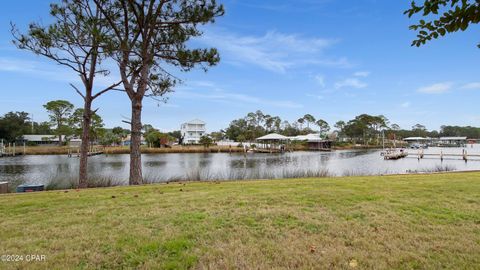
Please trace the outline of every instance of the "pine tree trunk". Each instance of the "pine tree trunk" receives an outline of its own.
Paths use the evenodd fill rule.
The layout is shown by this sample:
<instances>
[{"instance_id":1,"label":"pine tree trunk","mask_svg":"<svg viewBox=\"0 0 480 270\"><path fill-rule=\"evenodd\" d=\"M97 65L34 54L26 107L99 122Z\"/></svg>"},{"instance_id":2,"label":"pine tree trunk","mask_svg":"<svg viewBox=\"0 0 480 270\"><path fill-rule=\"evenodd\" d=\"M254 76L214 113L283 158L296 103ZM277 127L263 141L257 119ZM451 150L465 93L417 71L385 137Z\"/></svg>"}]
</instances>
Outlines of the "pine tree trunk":
<instances>
[{"instance_id":1,"label":"pine tree trunk","mask_svg":"<svg viewBox=\"0 0 480 270\"><path fill-rule=\"evenodd\" d=\"M142 126L141 122L142 102L142 97L138 98L136 97L131 99L132 105L131 129L130 160L130 170L129 185L138 185L143 183L142 171L141 152L141 140L142 136L141 132Z\"/></svg>"},{"instance_id":2,"label":"pine tree trunk","mask_svg":"<svg viewBox=\"0 0 480 270\"><path fill-rule=\"evenodd\" d=\"M59 142L58 145L61 146L62 146L62 141L61 128L62 124L59 119L57 122L57 130Z\"/></svg>"},{"instance_id":3,"label":"pine tree trunk","mask_svg":"<svg viewBox=\"0 0 480 270\"><path fill-rule=\"evenodd\" d=\"M91 100L86 99L84 105L84 111L83 116L81 141L80 154L79 177L79 188L88 188L88 151L90 143L90 127L92 114L91 107Z\"/></svg>"}]
</instances>

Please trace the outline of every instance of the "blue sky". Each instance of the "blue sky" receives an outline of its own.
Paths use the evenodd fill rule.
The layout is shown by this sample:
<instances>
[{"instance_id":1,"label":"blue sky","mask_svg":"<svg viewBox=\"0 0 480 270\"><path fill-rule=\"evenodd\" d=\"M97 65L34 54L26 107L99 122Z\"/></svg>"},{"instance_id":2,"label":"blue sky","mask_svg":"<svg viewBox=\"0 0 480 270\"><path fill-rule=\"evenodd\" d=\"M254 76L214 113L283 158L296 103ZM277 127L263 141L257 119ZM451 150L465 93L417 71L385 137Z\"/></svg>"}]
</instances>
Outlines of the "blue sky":
<instances>
[{"instance_id":1,"label":"blue sky","mask_svg":"<svg viewBox=\"0 0 480 270\"><path fill-rule=\"evenodd\" d=\"M176 73L184 82L168 95L168 104L159 104L151 99L144 102L143 121L163 130L178 130L181 122L197 118L207 121L207 128L212 131L227 127L230 121L244 116L248 112L258 110L292 121L307 113L326 120L332 125L339 120L348 120L361 113L382 114L405 129L417 123L424 124L430 129L437 129L443 124L480 126L480 78L479 74L480 50L475 46L480 40L478 25L465 32L454 34L420 48L409 47L415 33L407 29L413 21L402 15L410 1L350 0L274 0L268 1L246 0L225 0L226 15L218 20L215 25L206 27L204 37L194 41L194 45L218 47L222 58L221 63L206 73L199 70L188 73ZM11 44L10 21L15 22L22 30L32 21L48 22L49 1L6 1L0 11L0 115L10 111L26 111L33 114L35 122L49 119L41 104L56 99L66 99L78 106L82 106L80 97L68 86L70 82L76 83L77 78L68 70L27 52L20 51ZM125 126L120 120L130 115L129 101L125 94L111 92L94 103L108 127Z\"/></svg>"}]
</instances>

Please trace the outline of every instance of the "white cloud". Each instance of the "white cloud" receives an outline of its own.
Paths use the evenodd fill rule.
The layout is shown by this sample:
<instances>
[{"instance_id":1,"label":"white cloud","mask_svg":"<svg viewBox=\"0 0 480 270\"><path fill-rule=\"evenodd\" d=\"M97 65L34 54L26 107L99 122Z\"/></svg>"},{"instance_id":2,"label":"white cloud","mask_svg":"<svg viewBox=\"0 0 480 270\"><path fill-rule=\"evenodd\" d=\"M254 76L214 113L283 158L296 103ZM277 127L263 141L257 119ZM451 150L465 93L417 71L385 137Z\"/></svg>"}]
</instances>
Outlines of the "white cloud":
<instances>
[{"instance_id":1,"label":"white cloud","mask_svg":"<svg viewBox=\"0 0 480 270\"><path fill-rule=\"evenodd\" d=\"M358 89L367 87L368 85L367 83L363 82L356 78L348 78L346 79L335 83L334 87L337 89L348 87L356 88Z\"/></svg>"},{"instance_id":2,"label":"white cloud","mask_svg":"<svg viewBox=\"0 0 480 270\"><path fill-rule=\"evenodd\" d=\"M452 88L453 84L454 83L448 82L444 82L442 83L438 83L423 87L419 88L418 91L418 92L422 93L431 94L439 94L447 92Z\"/></svg>"},{"instance_id":3,"label":"white cloud","mask_svg":"<svg viewBox=\"0 0 480 270\"><path fill-rule=\"evenodd\" d=\"M355 72L354 75L354 76L359 77L367 77L371 74L370 73L369 71L357 71L359 72Z\"/></svg>"},{"instance_id":4,"label":"white cloud","mask_svg":"<svg viewBox=\"0 0 480 270\"><path fill-rule=\"evenodd\" d=\"M460 88L464 89L480 89L480 82L473 82L471 83L466 84Z\"/></svg>"},{"instance_id":5,"label":"white cloud","mask_svg":"<svg viewBox=\"0 0 480 270\"><path fill-rule=\"evenodd\" d=\"M400 105L402 108L409 108L411 104L410 102L405 102Z\"/></svg>"},{"instance_id":6,"label":"white cloud","mask_svg":"<svg viewBox=\"0 0 480 270\"><path fill-rule=\"evenodd\" d=\"M200 42L218 48L221 55L226 63L230 63L236 65L254 65L263 69L279 73L284 73L289 69L300 66L311 65L319 65L333 67L344 67L349 65L348 60L344 58L337 59L327 57L323 55L324 50L336 43L336 40L320 38L311 38L293 34L286 34L274 31L271 31L262 36L243 36L216 30L205 31L203 36L197 40Z\"/></svg>"},{"instance_id":7,"label":"white cloud","mask_svg":"<svg viewBox=\"0 0 480 270\"><path fill-rule=\"evenodd\" d=\"M177 87L175 94L175 98L188 99L192 99L196 100L201 99L218 102L226 102L238 104L243 102L246 103L285 108L302 108L304 105L291 101L285 100L281 100L265 99L251 95L241 94L224 90L215 84L213 83L208 85L204 85L202 91L194 91L189 87Z\"/></svg>"},{"instance_id":8,"label":"white cloud","mask_svg":"<svg viewBox=\"0 0 480 270\"><path fill-rule=\"evenodd\" d=\"M319 87L325 88L326 85L324 76L319 74L320 75L316 75L315 78L316 82L321 86Z\"/></svg>"}]
</instances>

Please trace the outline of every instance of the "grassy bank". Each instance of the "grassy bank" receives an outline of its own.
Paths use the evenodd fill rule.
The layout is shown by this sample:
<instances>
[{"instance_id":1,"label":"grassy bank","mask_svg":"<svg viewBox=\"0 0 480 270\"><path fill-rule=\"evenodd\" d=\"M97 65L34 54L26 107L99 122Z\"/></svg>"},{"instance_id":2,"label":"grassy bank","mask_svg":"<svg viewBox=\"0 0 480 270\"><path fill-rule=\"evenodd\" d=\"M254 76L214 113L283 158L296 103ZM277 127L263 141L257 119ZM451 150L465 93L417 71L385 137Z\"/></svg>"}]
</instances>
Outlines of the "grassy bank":
<instances>
[{"instance_id":1,"label":"grassy bank","mask_svg":"<svg viewBox=\"0 0 480 270\"><path fill-rule=\"evenodd\" d=\"M82 269L102 268L169 269L286 269L374 268L379 269L472 269L480 266L480 172L450 174L337 178L171 184L82 190L58 191L27 194L11 194L0 196L0 254L35 254L46 255L46 262L0 262L0 269L34 268L51 269L77 268Z\"/></svg>"},{"instance_id":2,"label":"grassy bank","mask_svg":"<svg viewBox=\"0 0 480 270\"><path fill-rule=\"evenodd\" d=\"M211 153L209 152L215 153L220 152L227 153L231 151L234 152L242 152L244 148L234 147L230 148L227 146L212 146L208 148L201 146L181 146L177 145L170 148L154 148L142 147L142 153ZM65 155L69 153L69 151L76 155L79 147L57 146L31 146L29 147L25 147L25 152L23 147L16 147L16 153L20 154L33 155ZM129 146L109 147L99 147L94 148L97 150L102 150L109 154L130 154Z\"/></svg>"},{"instance_id":3,"label":"grassy bank","mask_svg":"<svg viewBox=\"0 0 480 270\"><path fill-rule=\"evenodd\" d=\"M191 146L184 146L176 145L169 148L150 148L146 146L141 147L143 153L150 154L173 153L215 153L242 152L245 150L241 147L215 146L211 146L207 148L195 145ZM15 152L20 155L24 154L29 155L66 155L70 152L74 154L78 153L78 147L58 146L27 146L24 150L23 146L16 147ZM130 154L129 146L107 147L98 146L94 149L104 151L108 154ZM369 146L347 145L343 145L339 146L334 146L332 150L370 149L378 149L382 146ZM293 146L291 150L298 151L308 151L308 147L300 145Z\"/></svg>"}]
</instances>

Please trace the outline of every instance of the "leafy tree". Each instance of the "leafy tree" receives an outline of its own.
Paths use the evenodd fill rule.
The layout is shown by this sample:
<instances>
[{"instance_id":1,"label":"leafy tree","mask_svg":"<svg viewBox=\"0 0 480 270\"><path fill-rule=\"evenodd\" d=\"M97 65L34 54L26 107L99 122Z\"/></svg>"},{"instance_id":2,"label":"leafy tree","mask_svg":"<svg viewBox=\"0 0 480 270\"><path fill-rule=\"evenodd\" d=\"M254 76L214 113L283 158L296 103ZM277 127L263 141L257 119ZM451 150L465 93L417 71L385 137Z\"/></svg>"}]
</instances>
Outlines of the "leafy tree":
<instances>
[{"instance_id":1,"label":"leafy tree","mask_svg":"<svg viewBox=\"0 0 480 270\"><path fill-rule=\"evenodd\" d=\"M90 132L89 138L92 142L99 138L100 133L104 132L104 126L103 119L94 111L91 116L91 121L89 129L89 134ZM69 121L74 130L74 134L80 137L83 132L84 122L83 124L84 118L84 108L79 108L74 111Z\"/></svg>"},{"instance_id":2,"label":"leafy tree","mask_svg":"<svg viewBox=\"0 0 480 270\"><path fill-rule=\"evenodd\" d=\"M212 139L216 142L223 140L225 135L224 136L224 132L220 131L221 132L212 132L210 135Z\"/></svg>"},{"instance_id":3,"label":"leafy tree","mask_svg":"<svg viewBox=\"0 0 480 270\"><path fill-rule=\"evenodd\" d=\"M32 134L36 134L47 135L53 134L53 131L51 130L51 126L49 122L44 122L38 123L34 122L34 126Z\"/></svg>"},{"instance_id":4,"label":"leafy tree","mask_svg":"<svg viewBox=\"0 0 480 270\"><path fill-rule=\"evenodd\" d=\"M205 69L218 63L220 59L216 49L191 49L187 47L191 38L201 36L200 25L214 22L216 17L224 15L223 5L218 5L215 0L180 0L176 1L154 0L147 1L141 0L93 0L97 7L105 17L110 29L112 48L117 48L113 53L113 60L117 62L123 86L131 102L132 113L131 121L130 173L129 184L138 184L143 183L140 146L141 142L141 115L144 96L152 95L161 96L170 91L177 81L166 69L165 64L178 67L183 71L187 71L199 64Z\"/></svg>"},{"instance_id":5,"label":"leafy tree","mask_svg":"<svg viewBox=\"0 0 480 270\"><path fill-rule=\"evenodd\" d=\"M20 135L27 134L30 129L31 131L30 124L27 122L31 119L28 117L28 113L24 112L8 112L2 117L0 117L0 139L4 139L6 143L7 142L14 142Z\"/></svg>"},{"instance_id":6,"label":"leafy tree","mask_svg":"<svg viewBox=\"0 0 480 270\"><path fill-rule=\"evenodd\" d=\"M393 124L392 123L391 128L393 131L397 131L401 130L400 126L397 124Z\"/></svg>"},{"instance_id":7,"label":"leafy tree","mask_svg":"<svg viewBox=\"0 0 480 270\"><path fill-rule=\"evenodd\" d=\"M205 148L209 148L213 143L213 140L208 136L202 136L199 141L199 143L205 147Z\"/></svg>"},{"instance_id":8,"label":"leafy tree","mask_svg":"<svg viewBox=\"0 0 480 270\"><path fill-rule=\"evenodd\" d=\"M101 137L100 135L98 142L99 140L100 145L105 146L110 146L114 144L118 144L117 145L121 143L121 138L119 137L111 131L106 131L108 132L104 132Z\"/></svg>"},{"instance_id":9,"label":"leafy tree","mask_svg":"<svg viewBox=\"0 0 480 270\"><path fill-rule=\"evenodd\" d=\"M59 139L59 144L62 144L62 135L67 135L71 131L67 125L70 118L73 110L75 106L68 101L64 100L54 100L56 101L51 101L44 105L44 109L45 108L49 114L51 125L54 125L56 127L55 132Z\"/></svg>"},{"instance_id":10,"label":"leafy tree","mask_svg":"<svg viewBox=\"0 0 480 270\"><path fill-rule=\"evenodd\" d=\"M82 98L84 102L84 106L82 142L80 153L79 188L87 188L87 162L90 137L90 125L92 114L92 104L95 99L118 86L120 82L114 83L104 88L100 88L94 91L95 86L94 81L98 76L108 75L109 71L99 67L102 61L109 53L109 49L114 48L105 38L109 31L103 14L97 10L90 0L63 0L58 4L51 4L50 14L53 18L53 23L46 27L36 23L30 23L28 34L21 34L13 24L12 33L14 37L14 42L18 48L31 51L36 54L47 58L69 69L79 76L83 87L78 87L74 84L70 84ZM57 133L61 127L61 126L57 126Z\"/></svg>"},{"instance_id":11,"label":"leafy tree","mask_svg":"<svg viewBox=\"0 0 480 270\"><path fill-rule=\"evenodd\" d=\"M338 132L342 132L346 124L344 121L340 120L341 121L337 121L334 125L334 126Z\"/></svg>"},{"instance_id":12,"label":"leafy tree","mask_svg":"<svg viewBox=\"0 0 480 270\"><path fill-rule=\"evenodd\" d=\"M296 121L299 123L301 131L302 129L303 131L303 124L305 123L305 119L304 118L300 118Z\"/></svg>"},{"instance_id":13,"label":"leafy tree","mask_svg":"<svg viewBox=\"0 0 480 270\"><path fill-rule=\"evenodd\" d=\"M447 126L443 125L442 127L441 125L440 135L443 136L466 136L469 138L480 139L480 128L476 127L467 126L463 127L459 126Z\"/></svg>"},{"instance_id":14,"label":"leafy tree","mask_svg":"<svg viewBox=\"0 0 480 270\"><path fill-rule=\"evenodd\" d=\"M417 39L412 42L412 46L416 46L418 47L433 39L443 36L447 33L451 33L459 31L465 31L470 25L480 23L480 3L478 0L474 1L466 0L424 0L423 3L419 5L415 2L421 2L423 1L412 1L411 8L403 12L410 17L419 14L429 20L420 19L418 23L410 26L411 30L418 31ZM480 44L477 45L480 49Z\"/></svg>"},{"instance_id":15,"label":"leafy tree","mask_svg":"<svg viewBox=\"0 0 480 270\"><path fill-rule=\"evenodd\" d=\"M330 126L329 125L325 120L320 119L316 121L316 125L319 127L320 131L320 137L322 137L324 133L325 131L325 133L329 131L330 130Z\"/></svg>"},{"instance_id":16,"label":"leafy tree","mask_svg":"<svg viewBox=\"0 0 480 270\"><path fill-rule=\"evenodd\" d=\"M142 127L142 131L145 133L148 133L152 130L156 130L155 129L152 125L148 124L144 124Z\"/></svg>"},{"instance_id":17,"label":"leafy tree","mask_svg":"<svg viewBox=\"0 0 480 270\"><path fill-rule=\"evenodd\" d=\"M145 134L145 138L147 142L148 143L153 147L160 147L164 145L168 145L168 143L175 140L176 139L167 134L161 132L155 129L150 129L148 133Z\"/></svg>"},{"instance_id":18,"label":"leafy tree","mask_svg":"<svg viewBox=\"0 0 480 270\"><path fill-rule=\"evenodd\" d=\"M362 114L347 122L343 130L346 135L351 138L355 141L361 140L364 144L366 144L373 139L376 139L376 143L378 144L381 131L387 127L388 119L381 115L377 116L374 116L366 114Z\"/></svg>"},{"instance_id":19,"label":"leafy tree","mask_svg":"<svg viewBox=\"0 0 480 270\"><path fill-rule=\"evenodd\" d=\"M182 136L181 131L179 130L175 130L177 131L168 132L168 135L176 139L179 143L180 144L181 144Z\"/></svg>"},{"instance_id":20,"label":"leafy tree","mask_svg":"<svg viewBox=\"0 0 480 270\"><path fill-rule=\"evenodd\" d=\"M127 137L129 133L129 130L124 129L121 127L114 127L111 131L112 135L115 136L115 139L113 143L117 144L117 145L121 144L122 140L123 139Z\"/></svg>"},{"instance_id":21,"label":"leafy tree","mask_svg":"<svg viewBox=\"0 0 480 270\"><path fill-rule=\"evenodd\" d=\"M311 127L310 126L310 124L312 124L316 122L315 118L311 114L307 114L305 115L304 115L303 119L305 120L307 124L307 128Z\"/></svg>"},{"instance_id":22,"label":"leafy tree","mask_svg":"<svg viewBox=\"0 0 480 270\"><path fill-rule=\"evenodd\" d=\"M127 133L128 131L123 129L122 127L115 127L113 128L112 129L112 133L118 135L123 135Z\"/></svg>"}]
</instances>

